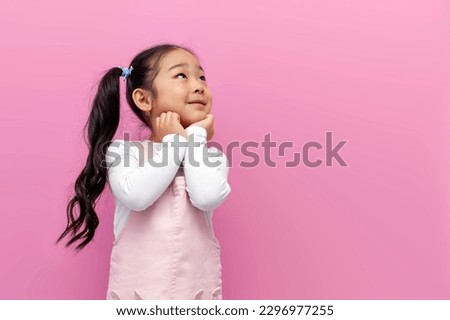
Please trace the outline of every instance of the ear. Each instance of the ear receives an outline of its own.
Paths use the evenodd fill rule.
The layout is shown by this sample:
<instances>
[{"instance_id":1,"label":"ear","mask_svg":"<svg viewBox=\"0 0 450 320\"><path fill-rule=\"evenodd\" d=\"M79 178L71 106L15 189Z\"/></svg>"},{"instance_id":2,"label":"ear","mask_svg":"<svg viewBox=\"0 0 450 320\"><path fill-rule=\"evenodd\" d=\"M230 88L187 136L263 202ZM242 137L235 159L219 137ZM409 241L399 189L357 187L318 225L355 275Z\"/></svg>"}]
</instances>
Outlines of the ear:
<instances>
[{"instance_id":1,"label":"ear","mask_svg":"<svg viewBox=\"0 0 450 320\"><path fill-rule=\"evenodd\" d=\"M138 88L133 91L132 96L134 102L138 107L140 109L143 111L151 111L152 107L152 103L153 101L150 92L146 90L139 88Z\"/></svg>"}]
</instances>

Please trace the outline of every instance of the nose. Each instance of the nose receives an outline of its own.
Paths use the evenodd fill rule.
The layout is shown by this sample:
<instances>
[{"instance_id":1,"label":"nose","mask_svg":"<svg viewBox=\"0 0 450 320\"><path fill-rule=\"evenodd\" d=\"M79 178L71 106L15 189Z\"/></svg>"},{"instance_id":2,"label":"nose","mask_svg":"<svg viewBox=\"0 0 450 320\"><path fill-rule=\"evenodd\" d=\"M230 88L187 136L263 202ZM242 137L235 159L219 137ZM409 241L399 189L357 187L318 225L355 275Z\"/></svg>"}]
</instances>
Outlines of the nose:
<instances>
[{"instance_id":1,"label":"nose","mask_svg":"<svg viewBox=\"0 0 450 320\"><path fill-rule=\"evenodd\" d=\"M194 93L203 93L205 89L205 86L203 81L199 80L195 81L193 85L194 91Z\"/></svg>"}]
</instances>

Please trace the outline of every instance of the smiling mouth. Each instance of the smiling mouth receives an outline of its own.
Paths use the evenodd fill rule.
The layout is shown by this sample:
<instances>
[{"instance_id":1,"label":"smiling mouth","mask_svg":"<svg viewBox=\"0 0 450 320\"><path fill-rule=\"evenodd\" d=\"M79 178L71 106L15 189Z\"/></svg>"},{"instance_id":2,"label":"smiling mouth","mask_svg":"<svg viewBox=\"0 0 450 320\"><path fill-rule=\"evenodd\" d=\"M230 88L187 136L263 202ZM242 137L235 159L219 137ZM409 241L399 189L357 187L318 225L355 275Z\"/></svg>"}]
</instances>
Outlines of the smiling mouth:
<instances>
[{"instance_id":1,"label":"smiling mouth","mask_svg":"<svg viewBox=\"0 0 450 320\"><path fill-rule=\"evenodd\" d=\"M201 107L206 106L204 104L200 103L190 103L189 104L194 105L203 106Z\"/></svg>"},{"instance_id":2,"label":"smiling mouth","mask_svg":"<svg viewBox=\"0 0 450 320\"><path fill-rule=\"evenodd\" d=\"M197 101L188 102L188 104L197 104L205 106L206 104L206 102L205 101L195 100Z\"/></svg>"}]
</instances>

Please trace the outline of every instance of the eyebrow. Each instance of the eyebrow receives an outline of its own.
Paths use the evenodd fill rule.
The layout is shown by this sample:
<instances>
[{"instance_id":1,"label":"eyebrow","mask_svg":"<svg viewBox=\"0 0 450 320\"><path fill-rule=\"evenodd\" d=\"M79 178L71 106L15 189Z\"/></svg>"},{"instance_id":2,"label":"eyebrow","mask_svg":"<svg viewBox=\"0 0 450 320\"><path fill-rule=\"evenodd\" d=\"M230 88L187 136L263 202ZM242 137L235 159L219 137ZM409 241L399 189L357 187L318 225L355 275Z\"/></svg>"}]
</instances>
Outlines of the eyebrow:
<instances>
[{"instance_id":1,"label":"eyebrow","mask_svg":"<svg viewBox=\"0 0 450 320\"><path fill-rule=\"evenodd\" d=\"M179 63L181 64L177 64L169 68L168 71L172 70L173 69L178 67L187 66L187 63ZM198 69L204 72L204 70L199 64Z\"/></svg>"}]
</instances>

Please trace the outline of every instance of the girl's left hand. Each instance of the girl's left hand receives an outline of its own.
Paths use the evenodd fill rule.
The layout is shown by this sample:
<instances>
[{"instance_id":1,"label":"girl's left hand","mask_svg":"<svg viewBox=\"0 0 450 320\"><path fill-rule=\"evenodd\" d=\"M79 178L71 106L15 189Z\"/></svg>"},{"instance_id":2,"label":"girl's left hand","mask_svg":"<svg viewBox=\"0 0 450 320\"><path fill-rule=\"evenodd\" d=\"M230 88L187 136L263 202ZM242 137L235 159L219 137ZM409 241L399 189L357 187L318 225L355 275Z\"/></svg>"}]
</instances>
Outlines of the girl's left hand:
<instances>
[{"instance_id":1,"label":"girl's left hand","mask_svg":"<svg viewBox=\"0 0 450 320\"><path fill-rule=\"evenodd\" d=\"M206 129L207 133L207 141L210 141L212 138L214 134L214 119L213 114L210 113L206 115L205 119L202 120L198 122L192 124L190 125L194 125L202 127Z\"/></svg>"}]
</instances>

